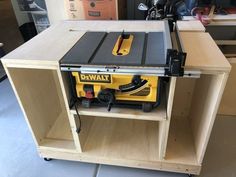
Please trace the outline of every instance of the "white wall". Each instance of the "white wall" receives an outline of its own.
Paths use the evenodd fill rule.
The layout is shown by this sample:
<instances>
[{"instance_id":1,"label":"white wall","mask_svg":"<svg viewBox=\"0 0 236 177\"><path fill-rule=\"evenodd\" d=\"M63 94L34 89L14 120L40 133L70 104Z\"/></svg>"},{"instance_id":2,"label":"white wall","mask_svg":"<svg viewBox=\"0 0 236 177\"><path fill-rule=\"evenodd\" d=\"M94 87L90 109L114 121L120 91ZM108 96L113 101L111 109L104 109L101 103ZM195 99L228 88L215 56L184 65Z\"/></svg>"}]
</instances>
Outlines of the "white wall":
<instances>
[{"instance_id":1,"label":"white wall","mask_svg":"<svg viewBox=\"0 0 236 177\"><path fill-rule=\"evenodd\" d=\"M50 24L54 24L57 23L62 20L73 19L84 19L84 14L83 10L82 1L80 0L71 1L67 0L45 0L47 8ZM70 12L70 3L73 3L76 10L75 12Z\"/></svg>"},{"instance_id":2,"label":"white wall","mask_svg":"<svg viewBox=\"0 0 236 177\"><path fill-rule=\"evenodd\" d=\"M19 27L20 26L25 23L29 22L30 20L27 14L28 13L21 12L18 5L17 0L11 0L11 1L14 11L17 21Z\"/></svg>"},{"instance_id":3,"label":"white wall","mask_svg":"<svg viewBox=\"0 0 236 177\"><path fill-rule=\"evenodd\" d=\"M48 15L50 24L54 24L62 20L68 19L65 7L65 1L63 0L45 0L47 8Z\"/></svg>"}]
</instances>

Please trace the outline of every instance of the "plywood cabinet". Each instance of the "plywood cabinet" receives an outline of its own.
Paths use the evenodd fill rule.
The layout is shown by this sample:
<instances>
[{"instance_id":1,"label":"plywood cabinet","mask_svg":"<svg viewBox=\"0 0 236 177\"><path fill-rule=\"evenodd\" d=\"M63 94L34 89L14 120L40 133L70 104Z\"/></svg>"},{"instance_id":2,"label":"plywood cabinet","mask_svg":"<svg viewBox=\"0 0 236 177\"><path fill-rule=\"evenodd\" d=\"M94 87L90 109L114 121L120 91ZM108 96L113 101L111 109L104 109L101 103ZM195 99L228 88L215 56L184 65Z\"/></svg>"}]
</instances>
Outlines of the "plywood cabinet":
<instances>
[{"instance_id":1,"label":"plywood cabinet","mask_svg":"<svg viewBox=\"0 0 236 177\"><path fill-rule=\"evenodd\" d=\"M235 86L236 80L235 76L236 66L236 40L235 36L236 30L236 25L235 20L231 20L233 21L229 21L215 22L207 26L206 28L208 32L209 32L216 43L227 58L230 63L232 67L232 68L222 99L220 107L218 112L219 114L228 116L231 115L236 115L236 111L235 107L236 101Z\"/></svg>"},{"instance_id":2,"label":"plywood cabinet","mask_svg":"<svg viewBox=\"0 0 236 177\"><path fill-rule=\"evenodd\" d=\"M180 36L181 44L188 55L185 69L197 70L200 74L200 78L179 78L171 77L169 82L165 86L164 100L161 106L149 113L144 113L140 110L125 108L115 108L108 112L103 108L96 108L88 109L79 107L79 113L81 120L81 133L77 133L80 123L74 109L69 109L69 85L66 81L66 74L60 71L59 61L65 54L84 33L92 28L99 30L115 31L120 29L149 31L162 30L161 22L127 22L121 21L113 22L99 21L95 22L81 21L63 22L57 26L50 27L49 29L3 58L2 61L35 141L39 153L41 157L89 162L167 171L179 172L191 174L199 174L209 138L221 98L231 67L223 55L208 34L204 32L182 32ZM209 45L213 55L206 52ZM194 42L190 41L188 36L195 38ZM63 38L63 43L58 42ZM48 46L53 49L48 51ZM190 43L195 50L191 49ZM47 43L43 45L48 37ZM75 32L70 29L77 29Z\"/></svg>"}]
</instances>

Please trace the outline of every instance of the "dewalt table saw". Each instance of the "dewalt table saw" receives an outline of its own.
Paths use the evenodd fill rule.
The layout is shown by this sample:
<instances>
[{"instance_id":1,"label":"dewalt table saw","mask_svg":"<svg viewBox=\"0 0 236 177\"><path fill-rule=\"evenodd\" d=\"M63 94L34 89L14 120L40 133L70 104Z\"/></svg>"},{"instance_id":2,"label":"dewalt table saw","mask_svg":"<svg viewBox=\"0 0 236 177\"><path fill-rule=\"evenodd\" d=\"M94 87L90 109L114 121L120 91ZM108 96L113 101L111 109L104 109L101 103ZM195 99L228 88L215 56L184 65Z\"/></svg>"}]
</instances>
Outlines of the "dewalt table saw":
<instances>
[{"instance_id":1,"label":"dewalt table saw","mask_svg":"<svg viewBox=\"0 0 236 177\"><path fill-rule=\"evenodd\" d=\"M78 98L81 98L82 106L86 107L90 107L92 102L108 106L108 111L110 111L112 105L122 104L142 105L143 112L148 112L159 105L161 101L161 77L169 77L174 76L181 77L185 75L191 76L191 73L184 73L184 68L186 53L172 49L172 44L169 31L168 22L165 22L165 31L159 32L137 32L127 31L113 32L89 31L84 34L60 61L62 71L70 71L74 77L74 84L76 94Z\"/></svg>"}]
</instances>

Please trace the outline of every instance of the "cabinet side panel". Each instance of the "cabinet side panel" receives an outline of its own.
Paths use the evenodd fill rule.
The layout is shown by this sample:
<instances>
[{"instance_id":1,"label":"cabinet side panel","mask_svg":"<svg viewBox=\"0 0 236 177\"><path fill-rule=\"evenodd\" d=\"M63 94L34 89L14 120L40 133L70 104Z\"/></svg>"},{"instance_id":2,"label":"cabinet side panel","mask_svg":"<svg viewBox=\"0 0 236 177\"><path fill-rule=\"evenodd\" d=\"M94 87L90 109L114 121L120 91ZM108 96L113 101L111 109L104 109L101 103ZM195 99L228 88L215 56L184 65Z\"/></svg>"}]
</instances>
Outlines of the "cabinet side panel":
<instances>
[{"instance_id":1,"label":"cabinet side panel","mask_svg":"<svg viewBox=\"0 0 236 177\"><path fill-rule=\"evenodd\" d=\"M176 85L175 94L173 104L172 114L173 118L187 118L189 115L190 110L191 106L192 99L195 86L196 79L190 78L177 78Z\"/></svg>"},{"instance_id":2,"label":"cabinet side panel","mask_svg":"<svg viewBox=\"0 0 236 177\"><path fill-rule=\"evenodd\" d=\"M197 79L195 90L193 98L192 103L190 114L190 118L192 127L194 140L195 144L195 148L197 156L198 162L201 163L203 159L206 149L211 132L219 105L224 89L228 76L228 74L224 73L226 74L210 75L202 75L200 79Z\"/></svg>"},{"instance_id":3,"label":"cabinet side panel","mask_svg":"<svg viewBox=\"0 0 236 177\"><path fill-rule=\"evenodd\" d=\"M169 130L172 114L172 110L174 97L175 91L176 82L176 78L174 77L172 77L170 81L169 88L167 88L167 120L165 121L160 122L159 126L159 144L160 148L159 153L160 158L163 159L165 157L166 153L167 144L168 140Z\"/></svg>"},{"instance_id":4,"label":"cabinet side panel","mask_svg":"<svg viewBox=\"0 0 236 177\"><path fill-rule=\"evenodd\" d=\"M234 60L234 64L232 61L230 62L232 67L224 92L219 109L218 114L227 115L236 115L236 111L235 107L236 103L236 96L235 92L236 86L236 57Z\"/></svg>"},{"instance_id":5,"label":"cabinet side panel","mask_svg":"<svg viewBox=\"0 0 236 177\"><path fill-rule=\"evenodd\" d=\"M53 70L28 69L14 68L7 68L10 76L20 103L36 139L38 144L42 141L52 127L56 120L62 112L60 101L57 90L54 78Z\"/></svg>"},{"instance_id":6,"label":"cabinet side panel","mask_svg":"<svg viewBox=\"0 0 236 177\"><path fill-rule=\"evenodd\" d=\"M81 123L82 123L81 127L81 131L79 135L79 140L81 144L82 151L84 150L85 144L87 139L92 126L94 121L95 117L83 116L81 116ZM79 123L78 118L77 116L73 116L75 117L75 121L78 129Z\"/></svg>"},{"instance_id":7,"label":"cabinet side panel","mask_svg":"<svg viewBox=\"0 0 236 177\"><path fill-rule=\"evenodd\" d=\"M71 131L73 137L74 143L78 152L81 152L81 143L80 143L78 134L77 129L78 131L77 121L75 120L75 116L70 113L70 101L72 97L71 92L71 84L69 80L69 76L67 72L61 72L58 68L57 72L60 85L61 90L62 90L61 103L65 108L67 111L68 112L64 113L68 115L66 117L70 118L66 121L69 121L69 124Z\"/></svg>"}]
</instances>

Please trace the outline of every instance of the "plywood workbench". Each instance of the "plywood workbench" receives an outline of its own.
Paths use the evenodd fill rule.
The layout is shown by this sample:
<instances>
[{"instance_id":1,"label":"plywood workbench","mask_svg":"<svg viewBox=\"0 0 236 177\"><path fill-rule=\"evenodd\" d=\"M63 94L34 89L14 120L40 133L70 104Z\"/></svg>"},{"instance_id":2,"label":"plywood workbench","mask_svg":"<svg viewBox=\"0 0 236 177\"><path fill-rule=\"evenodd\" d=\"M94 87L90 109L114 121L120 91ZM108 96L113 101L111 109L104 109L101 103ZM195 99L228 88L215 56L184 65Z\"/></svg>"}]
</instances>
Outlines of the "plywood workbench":
<instances>
[{"instance_id":1,"label":"plywood workbench","mask_svg":"<svg viewBox=\"0 0 236 177\"><path fill-rule=\"evenodd\" d=\"M68 86L65 73L61 72L59 66L59 61L87 30L100 31L146 31L164 31L164 24L159 21L115 21L111 22L105 21L65 21L50 28L4 57L2 61L21 107L32 134L40 156L50 158L116 165L141 168L196 174L200 173L201 166L221 98L231 67L208 33L201 31L179 31L181 44L187 55L186 70L198 70L201 74L201 78L178 78L172 77L166 87L166 103L149 114L141 111L117 108L109 112L102 108L90 110L79 108L82 121L82 128L81 133L77 134L78 119L74 110L69 110L68 99Z\"/></svg>"}]
</instances>

